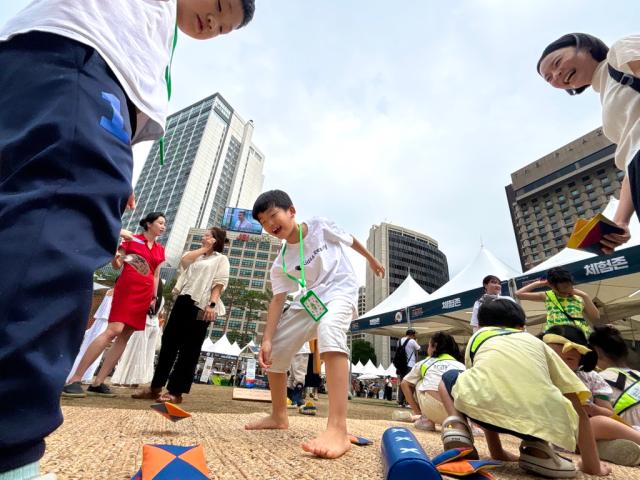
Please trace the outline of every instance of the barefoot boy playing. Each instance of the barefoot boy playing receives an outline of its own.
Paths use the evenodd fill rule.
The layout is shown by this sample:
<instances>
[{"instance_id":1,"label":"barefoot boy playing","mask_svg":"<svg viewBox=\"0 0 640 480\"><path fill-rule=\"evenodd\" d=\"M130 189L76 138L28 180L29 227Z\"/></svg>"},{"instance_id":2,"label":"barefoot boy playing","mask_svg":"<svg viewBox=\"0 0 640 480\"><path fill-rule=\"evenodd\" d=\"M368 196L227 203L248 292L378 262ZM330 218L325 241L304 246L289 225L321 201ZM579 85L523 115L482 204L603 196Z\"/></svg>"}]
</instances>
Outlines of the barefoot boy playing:
<instances>
[{"instance_id":1,"label":"barefoot boy playing","mask_svg":"<svg viewBox=\"0 0 640 480\"><path fill-rule=\"evenodd\" d=\"M270 272L273 294L268 311L267 321L259 357L260 366L267 368L272 400L272 414L246 425L245 429L288 429L286 394L286 372L294 355L306 341L317 337L320 354L325 363L329 396L329 414L326 430L301 446L304 450L320 457L337 459L351 448L346 426L348 383L348 363L347 332L356 312L358 284L355 272L345 253L344 246L349 246L366 258L375 274L383 278L385 269L358 240L341 230L331 220L315 217L299 225L296 221L296 210L288 194L278 189L261 194L254 204L253 215L269 234L285 241L281 254L276 258ZM287 294L300 289L289 310L281 314Z\"/></svg>"}]
</instances>

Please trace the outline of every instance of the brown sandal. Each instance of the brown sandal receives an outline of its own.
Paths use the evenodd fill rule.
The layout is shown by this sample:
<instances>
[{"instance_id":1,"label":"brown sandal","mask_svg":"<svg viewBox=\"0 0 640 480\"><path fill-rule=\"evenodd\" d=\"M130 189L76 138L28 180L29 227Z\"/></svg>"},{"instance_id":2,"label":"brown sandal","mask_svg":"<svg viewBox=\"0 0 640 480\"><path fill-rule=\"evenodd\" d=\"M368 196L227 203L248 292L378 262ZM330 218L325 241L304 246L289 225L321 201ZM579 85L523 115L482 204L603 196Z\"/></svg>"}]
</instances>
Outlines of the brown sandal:
<instances>
[{"instance_id":1,"label":"brown sandal","mask_svg":"<svg viewBox=\"0 0 640 480\"><path fill-rule=\"evenodd\" d=\"M174 395L168 392L166 392L156 398L158 402L166 402L174 404L178 404L182 403L182 394Z\"/></svg>"},{"instance_id":2,"label":"brown sandal","mask_svg":"<svg viewBox=\"0 0 640 480\"><path fill-rule=\"evenodd\" d=\"M131 395L131 398L135 399L156 400L161 392L161 389L154 389L147 387Z\"/></svg>"}]
</instances>

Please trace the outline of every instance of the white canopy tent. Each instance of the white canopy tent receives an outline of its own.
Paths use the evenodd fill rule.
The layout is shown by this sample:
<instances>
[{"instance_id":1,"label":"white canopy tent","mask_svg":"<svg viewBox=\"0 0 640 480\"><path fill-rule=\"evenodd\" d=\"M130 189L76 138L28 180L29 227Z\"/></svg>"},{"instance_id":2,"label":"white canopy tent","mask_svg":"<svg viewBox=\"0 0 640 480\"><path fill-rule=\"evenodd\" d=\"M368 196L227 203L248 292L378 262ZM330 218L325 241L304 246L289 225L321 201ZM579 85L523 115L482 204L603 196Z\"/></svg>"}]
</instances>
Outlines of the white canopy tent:
<instances>
[{"instance_id":1,"label":"white canopy tent","mask_svg":"<svg viewBox=\"0 0 640 480\"><path fill-rule=\"evenodd\" d=\"M366 364L365 364L361 373L362 374L374 375L378 375L377 369L372 362L370 358Z\"/></svg>"},{"instance_id":2,"label":"white canopy tent","mask_svg":"<svg viewBox=\"0 0 640 480\"><path fill-rule=\"evenodd\" d=\"M219 355L225 355L233 357L237 357L239 353L239 347L237 349L231 345L225 332L220 339L213 344L213 348L209 352Z\"/></svg>"},{"instance_id":3,"label":"white canopy tent","mask_svg":"<svg viewBox=\"0 0 640 480\"><path fill-rule=\"evenodd\" d=\"M377 368L376 370L377 370L378 375L383 376L385 376L386 372L386 369L383 367L381 363L380 363Z\"/></svg>"},{"instance_id":4,"label":"white canopy tent","mask_svg":"<svg viewBox=\"0 0 640 480\"><path fill-rule=\"evenodd\" d=\"M204 352L212 353L214 350L214 344L211 339L208 336L204 341L201 347L201 351Z\"/></svg>"},{"instance_id":5,"label":"white canopy tent","mask_svg":"<svg viewBox=\"0 0 640 480\"><path fill-rule=\"evenodd\" d=\"M385 376L394 377L394 378L397 377L397 374L395 366L391 363L385 372Z\"/></svg>"},{"instance_id":6,"label":"white canopy tent","mask_svg":"<svg viewBox=\"0 0 640 480\"><path fill-rule=\"evenodd\" d=\"M237 341L233 341L235 342L231 345L231 351L233 356L238 356L242 350Z\"/></svg>"},{"instance_id":7,"label":"white canopy tent","mask_svg":"<svg viewBox=\"0 0 640 480\"><path fill-rule=\"evenodd\" d=\"M428 301L417 304L410 304L407 309L411 320L410 324L416 331L420 341L424 341L428 336L437 331L447 331L455 336L457 341L464 343L471 333L470 322L473 304L482 295L482 279L489 274L495 275L503 281L503 293L508 294L507 280L520 274L520 272L503 262L482 245L471 263L448 282L429 296ZM409 325L406 320L401 323L386 320L375 323L371 319L363 318L355 321L352 325L352 331L364 331L368 333L400 337L404 336L406 330Z\"/></svg>"},{"instance_id":8,"label":"white canopy tent","mask_svg":"<svg viewBox=\"0 0 640 480\"><path fill-rule=\"evenodd\" d=\"M431 296L411 277L410 272L405 279L396 289L392 294L369 311L362 315L361 319L370 319L375 322L376 318L391 316L395 322L401 322L406 321L406 308L410 306L428 301Z\"/></svg>"},{"instance_id":9,"label":"white canopy tent","mask_svg":"<svg viewBox=\"0 0 640 480\"><path fill-rule=\"evenodd\" d=\"M361 361L358 361L356 364L352 365L352 374L361 374L364 368L363 363L362 365Z\"/></svg>"}]
</instances>

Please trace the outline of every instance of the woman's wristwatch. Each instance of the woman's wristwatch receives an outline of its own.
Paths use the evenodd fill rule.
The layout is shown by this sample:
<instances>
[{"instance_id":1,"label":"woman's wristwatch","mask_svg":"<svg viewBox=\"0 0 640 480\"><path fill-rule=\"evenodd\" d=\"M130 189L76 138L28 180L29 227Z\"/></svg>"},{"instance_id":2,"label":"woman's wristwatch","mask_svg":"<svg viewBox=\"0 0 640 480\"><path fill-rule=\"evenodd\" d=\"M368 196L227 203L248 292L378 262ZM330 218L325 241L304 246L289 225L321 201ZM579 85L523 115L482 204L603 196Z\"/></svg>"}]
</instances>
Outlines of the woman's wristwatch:
<instances>
[{"instance_id":1,"label":"woman's wristwatch","mask_svg":"<svg viewBox=\"0 0 640 480\"><path fill-rule=\"evenodd\" d=\"M208 307L212 309L215 308L216 304L216 302L210 302L208 306Z\"/></svg>"}]
</instances>

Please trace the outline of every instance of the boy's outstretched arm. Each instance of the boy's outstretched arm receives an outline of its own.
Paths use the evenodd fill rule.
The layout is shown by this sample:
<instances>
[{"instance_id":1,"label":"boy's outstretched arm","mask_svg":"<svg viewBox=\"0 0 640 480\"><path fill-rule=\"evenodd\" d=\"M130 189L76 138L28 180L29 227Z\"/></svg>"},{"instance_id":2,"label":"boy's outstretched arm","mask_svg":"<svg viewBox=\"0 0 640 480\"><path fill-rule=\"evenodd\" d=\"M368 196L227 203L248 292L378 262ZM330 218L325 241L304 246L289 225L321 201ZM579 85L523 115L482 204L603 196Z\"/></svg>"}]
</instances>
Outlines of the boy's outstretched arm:
<instances>
[{"instance_id":1,"label":"boy's outstretched arm","mask_svg":"<svg viewBox=\"0 0 640 480\"><path fill-rule=\"evenodd\" d=\"M277 323L280 318L287 295L288 293L284 292L273 296L268 308L267 318L262 342L258 359L259 363L262 368L269 368L271 365L271 342L276 329Z\"/></svg>"},{"instance_id":2,"label":"boy's outstretched arm","mask_svg":"<svg viewBox=\"0 0 640 480\"><path fill-rule=\"evenodd\" d=\"M353 239L352 248L366 259L370 267L376 276L384 279L385 273L385 269L383 265L367 250L365 246L358 241L354 236Z\"/></svg>"}]
</instances>

